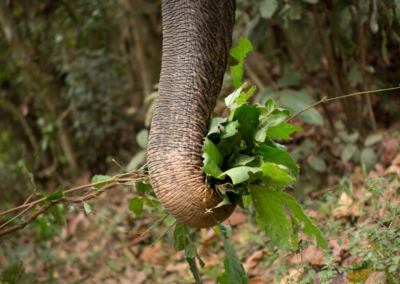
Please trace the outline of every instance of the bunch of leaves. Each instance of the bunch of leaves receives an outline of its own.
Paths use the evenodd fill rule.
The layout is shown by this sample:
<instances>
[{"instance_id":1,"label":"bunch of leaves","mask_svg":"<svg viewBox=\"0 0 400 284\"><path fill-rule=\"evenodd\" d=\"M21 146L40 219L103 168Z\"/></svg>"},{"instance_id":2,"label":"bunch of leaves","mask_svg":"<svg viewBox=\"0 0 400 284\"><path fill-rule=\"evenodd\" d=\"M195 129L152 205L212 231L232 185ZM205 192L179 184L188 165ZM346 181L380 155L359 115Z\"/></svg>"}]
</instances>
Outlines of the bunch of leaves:
<instances>
[{"instance_id":1,"label":"bunch of leaves","mask_svg":"<svg viewBox=\"0 0 400 284\"><path fill-rule=\"evenodd\" d=\"M285 146L277 143L272 139L291 139L290 136L293 132L302 130L301 127L288 124L284 121L291 115L290 110L277 108L274 101L270 99L263 105L248 106L247 101L256 89L254 86L245 93L246 84L241 84L243 62L247 52L252 51L252 45L247 39L241 38L237 47L233 48L229 53L240 63L236 66L231 67L234 84L237 89L225 99L226 106L231 111L227 117L219 117L215 115L208 121L208 132L205 138L203 150L204 165L202 169L207 175L207 183L220 194L223 200L217 207L232 203L237 204L241 207L249 206L253 203L257 211L257 219L260 229L264 230L274 245L282 249L290 249L297 250L299 229L310 237L315 235L318 245L322 248L327 249L327 241L323 235L292 196L284 192L284 189L294 183L299 174L299 168L288 153ZM290 209L285 211L285 205Z\"/></svg>"}]
</instances>

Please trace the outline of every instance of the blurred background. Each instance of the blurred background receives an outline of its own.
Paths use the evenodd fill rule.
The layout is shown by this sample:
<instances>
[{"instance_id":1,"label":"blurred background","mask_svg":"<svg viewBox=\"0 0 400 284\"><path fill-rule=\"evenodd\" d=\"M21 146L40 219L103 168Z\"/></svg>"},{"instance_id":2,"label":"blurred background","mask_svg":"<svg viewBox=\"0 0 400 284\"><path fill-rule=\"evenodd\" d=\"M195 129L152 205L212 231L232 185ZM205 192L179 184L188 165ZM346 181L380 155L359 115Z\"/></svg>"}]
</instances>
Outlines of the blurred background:
<instances>
[{"instance_id":1,"label":"blurred background","mask_svg":"<svg viewBox=\"0 0 400 284\"><path fill-rule=\"evenodd\" d=\"M41 1L1 0L0 8L0 212L21 205L32 192L32 186L28 172L32 173L38 192L53 193L59 185L64 189L88 183L94 174L113 174L120 170L113 159L129 170L137 169L146 162L147 135L155 102L161 65L162 45L161 1L147 0L46 0ZM325 97L331 98L352 93L399 86L400 80L400 0L395 0L237 0L236 20L233 45L242 37L248 38L255 48L245 59L244 80L248 86L257 85L257 91L250 101L262 104L269 98L276 100L278 105L290 109L295 113ZM183 256L172 252L171 235L155 249L145 247L161 234L163 227L144 238L119 232L116 225L132 230L146 228L158 220L149 214L137 221L126 208L135 189L125 187L112 190L93 203L93 209L115 222L93 215L87 217L82 211L66 214L68 227L48 227L46 216L0 243L0 269L17 259L22 259L34 283L160 283L161 279L170 279L166 283L187 283L191 277L185 264L173 264ZM298 201L317 200L327 188L346 187L350 195L356 191L357 185L370 175L400 175L399 161L394 161L399 148L400 128L400 90L356 96L323 104L302 114L292 122L305 130L295 134L293 140L281 141L300 165L301 177L292 192ZM207 259L210 267L205 273L211 282L223 267L215 244L207 230L201 232L201 243L209 250L215 249ZM234 90L228 65L216 110L220 115L225 107L223 99ZM252 240L261 245L265 237L256 232L256 227L249 223L251 230L237 230L245 234L237 240ZM241 243L243 251L241 255L244 259L259 248L247 248ZM236 226L243 223L244 214L238 213ZM0 224L10 219L11 215L0 217ZM237 64L231 57L230 64ZM272 263L265 261L265 268Z\"/></svg>"}]
</instances>

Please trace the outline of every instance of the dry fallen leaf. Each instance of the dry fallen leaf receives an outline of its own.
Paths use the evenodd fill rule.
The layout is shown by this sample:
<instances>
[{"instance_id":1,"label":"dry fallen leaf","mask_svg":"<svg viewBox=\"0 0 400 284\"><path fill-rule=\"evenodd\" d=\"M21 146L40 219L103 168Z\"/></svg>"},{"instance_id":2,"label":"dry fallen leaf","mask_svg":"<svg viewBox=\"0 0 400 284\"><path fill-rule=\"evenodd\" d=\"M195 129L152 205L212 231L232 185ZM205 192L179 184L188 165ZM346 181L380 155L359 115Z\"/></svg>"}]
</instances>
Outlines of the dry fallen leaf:
<instances>
[{"instance_id":1,"label":"dry fallen leaf","mask_svg":"<svg viewBox=\"0 0 400 284\"><path fill-rule=\"evenodd\" d=\"M386 173L393 173L398 175L399 177L400 175L400 166L396 165L391 165L386 171Z\"/></svg>"},{"instance_id":2,"label":"dry fallen leaf","mask_svg":"<svg viewBox=\"0 0 400 284\"><path fill-rule=\"evenodd\" d=\"M371 274L365 283L366 284L373 284L377 283L384 284L388 283L387 280L387 276L386 278L385 272L375 272Z\"/></svg>"},{"instance_id":3,"label":"dry fallen leaf","mask_svg":"<svg viewBox=\"0 0 400 284\"><path fill-rule=\"evenodd\" d=\"M248 284L265 284L264 280L263 282L261 278L262 277L255 277L257 278L253 278L248 280Z\"/></svg>"},{"instance_id":4,"label":"dry fallen leaf","mask_svg":"<svg viewBox=\"0 0 400 284\"><path fill-rule=\"evenodd\" d=\"M338 201L338 205L341 204L345 206L343 206L332 210L333 217L334 216L359 216L360 212L356 209L358 208L355 204L354 206L353 203L353 199L349 196L348 196L346 192L343 192L341 196L339 203ZM350 208L351 205L353 205L352 207Z\"/></svg>"},{"instance_id":5,"label":"dry fallen leaf","mask_svg":"<svg viewBox=\"0 0 400 284\"><path fill-rule=\"evenodd\" d=\"M289 275L285 276L280 282L279 284L286 284L288 283L289 279L293 279L296 283L300 278L302 274L304 269L302 268L297 270L295 269L290 269L289 271Z\"/></svg>"},{"instance_id":6,"label":"dry fallen leaf","mask_svg":"<svg viewBox=\"0 0 400 284\"><path fill-rule=\"evenodd\" d=\"M354 271L346 275L346 278L350 281L354 283L361 281L365 282L369 277L370 275L374 273L374 270L370 269L364 269L360 270Z\"/></svg>"},{"instance_id":7,"label":"dry fallen leaf","mask_svg":"<svg viewBox=\"0 0 400 284\"><path fill-rule=\"evenodd\" d=\"M382 176L386 173L385 172L384 168L382 164L375 164L375 166L374 167L378 174L378 176Z\"/></svg>"},{"instance_id":8,"label":"dry fallen leaf","mask_svg":"<svg viewBox=\"0 0 400 284\"><path fill-rule=\"evenodd\" d=\"M384 139L382 140L383 148L381 154L381 158L385 166L386 165L391 164L397 151L397 139L395 138L392 138L388 139Z\"/></svg>"},{"instance_id":9,"label":"dry fallen leaf","mask_svg":"<svg viewBox=\"0 0 400 284\"><path fill-rule=\"evenodd\" d=\"M397 155L392 162L392 165L400 165L400 153L398 154Z\"/></svg>"},{"instance_id":10,"label":"dry fallen leaf","mask_svg":"<svg viewBox=\"0 0 400 284\"><path fill-rule=\"evenodd\" d=\"M141 255L141 259L147 263L149 263L155 265L164 265L167 263L166 258L166 257L161 255L160 253L160 249L147 246L146 246Z\"/></svg>"},{"instance_id":11,"label":"dry fallen leaf","mask_svg":"<svg viewBox=\"0 0 400 284\"><path fill-rule=\"evenodd\" d=\"M249 270L257 265L263 258L266 251L266 249L264 249L256 251L248 258L243 266L244 266L246 272L249 273Z\"/></svg>"}]
</instances>

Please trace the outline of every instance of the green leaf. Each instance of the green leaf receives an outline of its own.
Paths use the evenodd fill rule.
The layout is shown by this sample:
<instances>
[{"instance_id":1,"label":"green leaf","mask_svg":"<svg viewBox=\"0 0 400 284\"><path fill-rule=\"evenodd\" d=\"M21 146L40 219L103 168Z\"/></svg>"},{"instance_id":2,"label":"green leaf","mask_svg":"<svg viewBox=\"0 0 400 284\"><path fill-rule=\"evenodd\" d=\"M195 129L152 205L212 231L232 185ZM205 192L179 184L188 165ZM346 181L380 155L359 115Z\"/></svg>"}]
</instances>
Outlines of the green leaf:
<instances>
[{"instance_id":1,"label":"green leaf","mask_svg":"<svg viewBox=\"0 0 400 284\"><path fill-rule=\"evenodd\" d=\"M140 216L143 210L143 206L145 199L143 198L137 197L133 197L135 198L132 198L129 204L129 210L133 212L134 212L136 218Z\"/></svg>"},{"instance_id":2,"label":"green leaf","mask_svg":"<svg viewBox=\"0 0 400 284\"><path fill-rule=\"evenodd\" d=\"M112 179L112 177L111 176L103 175L96 175L92 177L92 183L96 183L104 180ZM106 185L106 184L112 183L115 181L111 181L109 182L107 183L107 182L99 184L94 186L95 189L100 189Z\"/></svg>"},{"instance_id":3,"label":"green leaf","mask_svg":"<svg viewBox=\"0 0 400 284\"><path fill-rule=\"evenodd\" d=\"M291 172L291 173L294 177L298 177L299 173L299 169L298 165L296 165L291 157L286 151L279 149L270 147L263 144L260 144L258 148L256 149L254 154L262 156L264 161L266 162L273 163L286 166Z\"/></svg>"},{"instance_id":4,"label":"green leaf","mask_svg":"<svg viewBox=\"0 0 400 284\"><path fill-rule=\"evenodd\" d=\"M264 183L265 183L267 187L273 187L276 185L280 187L284 186L286 184L295 180L294 177L290 175L289 169L284 166L275 164L273 163L265 163L261 168L263 172L263 176L262 179Z\"/></svg>"},{"instance_id":5,"label":"green leaf","mask_svg":"<svg viewBox=\"0 0 400 284\"><path fill-rule=\"evenodd\" d=\"M166 224L166 226L170 227L171 226L176 222L176 219L170 215L168 215L164 220Z\"/></svg>"},{"instance_id":6,"label":"green leaf","mask_svg":"<svg viewBox=\"0 0 400 284\"><path fill-rule=\"evenodd\" d=\"M258 112L256 107L251 107L245 104L236 109L236 110L234 114L234 118L241 124L240 131L242 135L242 139L246 142L247 149L252 147L254 143L254 139L255 133L259 123L258 118L259 117Z\"/></svg>"},{"instance_id":7,"label":"green leaf","mask_svg":"<svg viewBox=\"0 0 400 284\"><path fill-rule=\"evenodd\" d=\"M84 208L85 211L87 215L91 212L92 212L92 210L89 204L83 201L82 201Z\"/></svg>"},{"instance_id":8,"label":"green leaf","mask_svg":"<svg viewBox=\"0 0 400 284\"><path fill-rule=\"evenodd\" d=\"M292 243L292 248L293 250L297 250L298 248L299 233L298 226L299 228L299 223L297 219L296 219L294 215L291 215L292 234L291 245Z\"/></svg>"},{"instance_id":9,"label":"green leaf","mask_svg":"<svg viewBox=\"0 0 400 284\"><path fill-rule=\"evenodd\" d=\"M382 140L383 136L382 134L375 134L368 136L365 141L364 144L367 147L371 146L378 142Z\"/></svg>"},{"instance_id":10,"label":"green leaf","mask_svg":"<svg viewBox=\"0 0 400 284\"><path fill-rule=\"evenodd\" d=\"M258 128L255 134L255 140L259 142L264 142L267 136L267 134L265 130L263 129L265 128Z\"/></svg>"},{"instance_id":11,"label":"green leaf","mask_svg":"<svg viewBox=\"0 0 400 284\"><path fill-rule=\"evenodd\" d=\"M55 223L57 223L61 225L67 226L64 215L66 214L66 212L63 208L63 204L57 204L57 205L50 207L48 211L54 218Z\"/></svg>"},{"instance_id":12,"label":"green leaf","mask_svg":"<svg viewBox=\"0 0 400 284\"><path fill-rule=\"evenodd\" d=\"M189 231L188 226L180 222L178 222L175 227L174 234L174 246L176 251L186 250L185 251L185 256L188 258L194 258L196 255L196 248L194 244L190 238L187 235Z\"/></svg>"},{"instance_id":13,"label":"green leaf","mask_svg":"<svg viewBox=\"0 0 400 284\"><path fill-rule=\"evenodd\" d=\"M239 147L241 142L241 135L242 134L238 133L233 136L228 138L220 139L222 140L218 143L217 147L220 153L225 157L229 156L236 148L237 147Z\"/></svg>"},{"instance_id":14,"label":"green leaf","mask_svg":"<svg viewBox=\"0 0 400 284\"><path fill-rule=\"evenodd\" d=\"M265 129L266 130L270 127L276 126L283 122L286 118L290 116L291 112L292 111L288 110L279 108L266 115L262 115L260 124L260 127Z\"/></svg>"},{"instance_id":15,"label":"green leaf","mask_svg":"<svg viewBox=\"0 0 400 284\"><path fill-rule=\"evenodd\" d=\"M230 55L236 59L238 61L245 58L247 53L253 50L253 48L251 43L248 39L244 38L240 38L239 41L238 46L235 47L230 50Z\"/></svg>"},{"instance_id":16,"label":"green leaf","mask_svg":"<svg viewBox=\"0 0 400 284\"><path fill-rule=\"evenodd\" d=\"M2 283L16 284L21 283L20 281L23 277L25 273L25 269L23 267L23 262L21 261L17 261L9 265L0 275L1 284Z\"/></svg>"},{"instance_id":17,"label":"green leaf","mask_svg":"<svg viewBox=\"0 0 400 284\"><path fill-rule=\"evenodd\" d=\"M240 60L238 65L230 67L235 88L238 89L242 86L241 80L243 76L243 70L242 68L243 64L243 60Z\"/></svg>"},{"instance_id":18,"label":"green leaf","mask_svg":"<svg viewBox=\"0 0 400 284\"><path fill-rule=\"evenodd\" d=\"M289 135L296 131L300 131L303 129L299 126L290 125L282 121L281 123L275 126L269 126L267 130L266 135L270 137L285 139L292 139Z\"/></svg>"},{"instance_id":19,"label":"green leaf","mask_svg":"<svg viewBox=\"0 0 400 284\"><path fill-rule=\"evenodd\" d=\"M356 65L353 65L350 69L349 73L348 74L348 78L351 83L352 86L356 86L358 84L362 82L362 77L361 73Z\"/></svg>"},{"instance_id":20,"label":"green leaf","mask_svg":"<svg viewBox=\"0 0 400 284\"><path fill-rule=\"evenodd\" d=\"M229 284L248 284L248 277L244 269L244 268L236 254L236 252L234 248L224 236L220 235L221 239L222 239L226 256L224 260L224 264ZM217 281L225 281L223 274L222 278L218 277ZM219 283L225 283L221 282Z\"/></svg>"},{"instance_id":21,"label":"green leaf","mask_svg":"<svg viewBox=\"0 0 400 284\"><path fill-rule=\"evenodd\" d=\"M255 157L251 157L247 155L240 154L239 158L235 160L235 161L232 166L233 167L244 166L255 159Z\"/></svg>"},{"instance_id":22,"label":"green leaf","mask_svg":"<svg viewBox=\"0 0 400 284\"><path fill-rule=\"evenodd\" d=\"M245 181L249 179L249 172L256 173L261 172L261 169L254 168L245 166L240 166L242 167L238 167L230 169L221 174L221 175L217 177L222 180L225 179L226 175L227 175L231 178L234 185Z\"/></svg>"},{"instance_id":23,"label":"green leaf","mask_svg":"<svg viewBox=\"0 0 400 284\"><path fill-rule=\"evenodd\" d=\"M365 165L366 168L366 172L369 173L374 167L377 157L376 153L372 149L368 148L366 148L362 150L361 155L361 160Z\"/></svg>"},{"instance_id":24,"label":"green leaf","mask_svg":"<svg viewBox=\"0 0 400 284\"><path fill-rule=\"evenodd\" d=\"M139 146L142 148L146 149L147 147L149 135L149 131L146 129L142 129L136 136L136 140Z\"/></svg>"},{"instance_id":25,"label":"green leaf","mask_svg":"<svg viewBox=\"0 0 400 284\"><path fill-rule=\"evenodd\" d=\"M227 191L228 192L232 192L238 195L242 195L243 196L251 194L248 191L247 186L243 185L237 185L232 187L232 186L229 185L226 187Z\"/></svg>"},{"instance_id":26,"label":"green leaf","mask_svg":"<svg viewBox=\"0 0 400 284\"><path fill-rule=\"evenodd\" d=\"M186 245L188 241L186 235L189 231L188 226L180 222L178 222L175 227L174 232L174 247L176 251L186 250L185 249Z\"/></svg>"},{"instance_id":27,"label":"green leaf","mask_svg":"<svg viewBox=\"0 0 400 284\"><path fill-rule=\"evenodd\" d=\"M348 144L344 147L341 158L343 162L348 162L353 156L357 150L357 146L353 144Z\"/></svg>"},{"instance_id":28,"label":"green leaf","mask_svg":"<svg viewBox=\"0 0 400 284\"><path fill-rule=\"evenodd\" d=\"M338 238L337 243L340 247L342 244L342 238Z\"/></svg>"},{"instance_id":29,"label":"green leaf","mask_svg":"<svg viewBox=\"0 0 400 284\"><path fill-rule=\"evenodd\" d=\"M205 140L204 145L202 149L203 153L202 157L204 158L204 167L201 168L204 172L216 178L220 175L222 174L222 172L220 168L222 165L223 161L223 157L213 142L206 137Z\"/></svg>"},{"instance_id":30,"label":"green leaf","mask_svg":"<svg viewBox=\"0 0 400 284\"><path fill-rule=\"evenodd\" d=\"M232 93L224 99L225 103L228 108L233 109L238 106L237 105L235 99L239 97L243 88L245 87L245 84L243 84Z\"/></svg>"},{"instance_id":31,"label":"green leaf","mask_svg":"<svg viewBox=\"0 0 400 284\"><path fill-rule=\"evenodd\" d=\"M286 151L287 153L287 149L286 146L282 145L283 144L276 143L270 138L268 138L263 144L270 147L282 150L282 151Z\"/></svg>"},{"instance_id":32,"label":"green leaf","mask_svg":"<svg viewBox=\"0 0 400 284\"><path fill-rule=\"evenodd\" d=\"M204 268L205 264L204 262L197 252L197 249L196 252L196 257L199 261L201 268Z\"/></svg>"},{"instance_id":33,"label":"green leaf","mask_svg":"<svg viewBox=\"0 0 400 284\"><path fill-rule=\"evenodd\" d=\"M232 235L232 228L228 225L226 225L222 223L220 224L218 224L214 229L218 232L216 233L220 233L226 238L231 237Z\"/></svg>"},{"instance_id":34,"label":"green leaf","mask_svg":"<svg viewBox=\"0 0 400 284\"><path fill-rule=\"evenodd\" d=\"M217 134L223 133L224 129L224 127L222 124L226 122L227 120L226 118L216 117L215 118L211 118L208 122L208 131L207 136L212 135L210 134L219 133Z\"/></svg>"},{"instance_id":35,"label":"green leaf","mask_svg":"<svg viewBox=\"0 0 400 284\"><path fill-rule=\"evenodd\" d=\"M308 163L311 167L313 169L318 172L322 172L321 173L326 171L326 165L325 161L321 158L317 157L312 157L312 158Z\"/></svg>"},{"instance_id":36,"label":"green leaf","mask_svg":"<svg viewBox=\"0 0 400 284\"><path fill-rule=\"evenodd\" d=\"M214 208L218 208L225 205L231 204L231 202L229 198L228 194L222 194L223 196L223 201L222 201L215 206Z\"/></svg>"},{"instance_id":37,"label":"green leaf","mask_svg":"<svg viewBox=\"0 0 400 284\"><path fill-rule=\"evenodd\" d=\"M196 248L194 244L190 238L186 235L185 252L185 256L188 258L192 258L194 259L196 255Z\"/></svg>"},{"instance_id":38,"label":"green leaf","mask_svg":"<svg viewBox=\"0 0 400 284\"><path fill-rule=\"evenodd\" d=\"M276 0L262 0L260 8L260 13L262 17L267 19L271 18L274 14L278 6L278 1Z\"/></svg>"},{"instance_id":39,"label":"green leaf","mask_svg":"<svg viewBox=\"0 0 400 284\"><path fill-rule=\"evenodd\" d=\"M252 95L255 90L256 92L256 86L252 86L248 91L246 95L244 92L241 92L240 96L236 98L235 99L237 105L239 106L247 102L248 98Z\"/></svg>"},{"instance_id":40,"label":"green leaf","mask_svg":"<svg viewBox=\"0 0 400 284\"><path fill-rule=\"evenodd\" d=\"M277 193L283 201L293 212L295 216L298 220L304 224L303 232L308 235L310 239L311 239L314 234L316 237L318 246L326 250L328 249L328 244L326 239L322 232L312 223L309 217L304 211L302 208L296 201L293 197L288 194L284 192L277 192Z\"/></svg>"},{"instance_id":41,"label":"green leaf","mask_svg":"<svg viewBox=\"0 0 400 284\"><path fill-rule=\"evenodd\" d=\"M293 113L297 113L307 108L311 105L315 103L314 99L310 97L306 91L298 91L290 89L285 89L280 92L280 100L285 107L293 111ZM307 123L318 125L323 125L323 116L314 108L312 108L300 114L299 117Z\"/></svg>"},{"instance_id":42,"label":"green leaf","mask_svg":"<svg viewBox=\"0 0 400 284\"><path fill-rule=\"evenodd\" d=\"M262 168L261 167L264 163L263 159L261 157L257 156L255 156L253 161L247 164L248 167L258 168Z\"/></svg>"},{"instance_id":43,"label":"green leaf","mask_svg":"<svg viewBox=\"0 0 400 284\"><path fill-rule=\"evenodd\" d=\"M227 271L225 270L222 276L217 277L217 284L230 284L227 274ZM224 260L224 264L226 267L226 257Z\"/></svg>"},{"instance_id":44,"label":"green leaf","mask_svg":"<svg viewBox=\"0 0 400 284\"><path fill-rule=\"evenodd\" d=\"M24 168L24 172L28 175L30 181L33 186L33 190L35 194L36 192L36 186L34 180L33 174L30 172L29 172L27 168L23 162L20 162L20 165L21 163L23 170Z\"/></svg>"},{"instance_id":45,"label":"green leaf","mask_svg":"<svg viewBox=\"0 0 400 284\"><path fill-rule=\"evenodd\" d=\"M47 201L51 201L59 199L63 197L63 193L61 187L62 186L59 186L58 191L56 193L50 194L47 196Z\"/></svg>"},{"instance_id":46,"label":"green leaf","mask_svg":"<svg viewBox=\"0 0 400 284\"><path fill-rule=\"evenodd\" d=\"M263 228L273 244L282 249L287 249L290 245L289 240L291 236L291 230L290 232L291 225L289 221L285 216L283 204L281 200L278 195L276 190L268 190L265 186L257 185L250 185L249 188L251 195L252 200L255 207L259 215Z\"/></svg>"},{"instance_id":47,"label":"green leaf","mask_svg":"<svg viewBox=\"0 0 400 284\"><path fill-rule=\"evenodd\" d=\"M239 129L241 125L240 124L238 121L230 121L232 122L228 122L224 127L224 130L221 137L223 138L227 138L233 136L237 133L238 133L238 129Z\"/></svg>"},{"instance_id":48,"label":"green leaf","mask_svg":"<svg viewBox=\"0 0 400 284\"><path fill-rule=\"evenodd\" d=\"M200 274L198 269L197 264L195 260L195 258L187 257L186 260L188 263L191 271L194 277L197 284L201 284L204 282L202 282Z\"/></svg>"},{"instance_id":49,"label":"green leaf","mask_svg":"<svg viewBox=\"0 0 400 284\"><path fill-rule=\"evenodd\" d=\"M340 204L336 205L333 209L335 209L345 206L344 204Z\"/></svg>"},{"instance_id":50,"label":"green leaf","mask_svg":"<svg viewBox=\"0 0 400 284\"><path fill-rule=\"evenodd\" d=\"M267 112L264 115L268 116L270 114L275 110L276 110L276 106L275 102L271 99L268 99L265 104L265 108Z\"/></svg>"},{"instance_id":51,"label":"green leaf","mask_svg":"<svg viewBox=\"0 0 400 284\"><path fill-rule=\"evenodd\" d=\"M312 4L317 4L319 0L301 0L304 2Z\"/></svg>"},{"instance_id":52,"label":"green leaf","mask_svg":"<svg viewBox=\"0 0 400 284\"><path fill-rule=\"evenodd\" d=\"M244 206L249 208L252 204L253 203L251 197L251 195L247 195L242 197L243 198L243 202Z\"/></svg>"},{"instance_id":53,"label":"green leaf","mask_svg":"<svg viewBox=\"0 0 400 284\"><path fill-rule=\"evenodd\" d=\"M278 80L277 84L279 88L281 88L289 86L300 86L301 84L300 79L301 81L301 74L297 72L292 72L294 73L285 73L282 77L282 78Z\"/></svg>"},{"instance_id":54,"label":"green leaf","mask_svg":"<svg viewBox=\"0 0 400 284\"><path fill-rule=\"evenodd\" d=\"M140 181L135 183L135 187L137 191L142 193L145 194L149 194L153 189L152 185L151 184L147 184L144 182Z\"/></svg>"}]
</instances>

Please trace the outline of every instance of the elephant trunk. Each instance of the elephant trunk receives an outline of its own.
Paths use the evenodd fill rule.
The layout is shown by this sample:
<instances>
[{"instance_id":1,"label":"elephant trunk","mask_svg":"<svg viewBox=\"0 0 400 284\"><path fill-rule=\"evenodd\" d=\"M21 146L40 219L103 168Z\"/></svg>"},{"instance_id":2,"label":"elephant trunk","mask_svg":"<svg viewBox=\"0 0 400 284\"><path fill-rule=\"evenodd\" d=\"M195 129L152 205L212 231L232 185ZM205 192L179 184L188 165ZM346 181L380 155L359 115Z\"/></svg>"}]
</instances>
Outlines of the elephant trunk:
<instances>
[{"instance_id":1,"label":"elephant trunk","mask_svg":"<svg viewBox=\"0 0 400 284\"><path fill-rule=\"evenodd\" d=\"M203 140L207 132L207 123L215 106L217 97L220 91L229 53L235 17L235 0L162 0L163 32L163 46L162 67L158 94L151 127L148 149L148 162L150 177L155 193L166 210L179 221L192 227L203 228L214 226L228 218L236 206L230 205L214 208L222 199L213 189L207 188L205 183L206 177L201 169L203 165L202 152Z\"/></svg>"}]
</instances>

